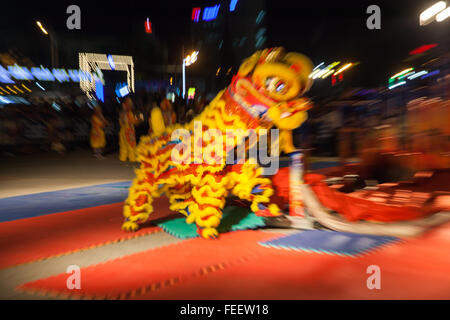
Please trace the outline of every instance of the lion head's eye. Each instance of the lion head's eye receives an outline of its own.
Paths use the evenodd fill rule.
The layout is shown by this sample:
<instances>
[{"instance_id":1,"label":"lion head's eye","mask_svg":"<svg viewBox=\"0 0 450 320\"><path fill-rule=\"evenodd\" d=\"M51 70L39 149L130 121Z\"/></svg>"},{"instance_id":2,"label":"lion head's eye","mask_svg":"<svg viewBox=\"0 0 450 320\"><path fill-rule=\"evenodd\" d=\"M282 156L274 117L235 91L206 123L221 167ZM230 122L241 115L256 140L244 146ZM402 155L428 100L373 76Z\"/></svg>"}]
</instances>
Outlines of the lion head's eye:
<instances>
[{"instance_id":1,"label":"lion head's eye","mask_svg":"<svg viewBox=\"0 0 450 320\"><path fill-rule=\"evenodd\" d=\"M280 78L276 77L268 77L265 82L265 86L267 90L273 92L282 93L286 87L285 83Z\"/></svg>"}]
</instances>

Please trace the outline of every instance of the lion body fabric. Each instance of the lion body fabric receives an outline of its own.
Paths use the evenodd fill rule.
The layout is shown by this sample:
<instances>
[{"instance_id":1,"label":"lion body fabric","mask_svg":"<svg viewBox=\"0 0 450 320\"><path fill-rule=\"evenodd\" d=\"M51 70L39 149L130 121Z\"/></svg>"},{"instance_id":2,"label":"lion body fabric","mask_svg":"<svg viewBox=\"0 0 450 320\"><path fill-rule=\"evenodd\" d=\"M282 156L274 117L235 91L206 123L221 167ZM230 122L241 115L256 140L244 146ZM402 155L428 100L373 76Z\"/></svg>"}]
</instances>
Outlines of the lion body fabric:
<instances>
[{"instance_id":1,"label":"lion body fabric","mask_svg":"<svg viewBox=\"0 0 450 320\"><path fill-rule=\"evenodd\" d=\"M226 199L231 194L251 203L251 210L257 214L268 216L274 216L282 214L277 205L270 202L270 196L274 193L270 179L262 176L262 170L253 159L243 160L236 164L227 162L227 156L232 150L246 144L246 135L230 135L230 129L246 132L253 128L258 141L260 135L259 130L265 134L277 121L269 121L262 115L272 108L286 108L283 101L271 99L253 88L249 75L247 61L245 74L235 76L231 85L219 93L203 112L186 125L177 124L166 128L161 132L142 137L137 148L138 159L141 165L131 186L124 207L125 221L122 228L127 231L134 231L139 228L139 224L145 222L153 211L152 200L164 194L168 197L171 210L177 211L185 215L187 223L195 223L199 234L205 238L216 238L218 234L217 228L220 224ZM301 105L301 108L292 113L304 112L304 101L298 99L290 105ZM183 145L187 148L182 160L180 149ZM258 52L258 56L267 55L267 51ZM216 134L212 136L205 134L212 131Z\"/></svg>"}]
</instances>

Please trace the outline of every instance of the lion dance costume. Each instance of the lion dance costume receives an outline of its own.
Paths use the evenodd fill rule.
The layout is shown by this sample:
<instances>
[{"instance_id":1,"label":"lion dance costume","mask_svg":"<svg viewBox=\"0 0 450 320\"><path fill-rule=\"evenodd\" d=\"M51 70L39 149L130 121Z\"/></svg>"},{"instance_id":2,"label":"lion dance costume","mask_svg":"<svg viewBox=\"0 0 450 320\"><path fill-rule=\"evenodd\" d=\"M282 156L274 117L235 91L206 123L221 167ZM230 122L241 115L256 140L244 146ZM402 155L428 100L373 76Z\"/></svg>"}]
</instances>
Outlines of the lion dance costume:
<instances>
[{"instance_id":1,"label":"lion dance costume","mask_svg":"<svg viewBox=\"0 0 450 320\"><path fill-rule=\"evenodd\" d=\"M170 209L185 214L187 223L196 223L198 232L203 238L216 238L218 234L217 228L221 221L223 208L228 195L233 195L250 202L252 211L257 215L270 216L277 216L282 214L278 206L270 201L270 197L274 192L269 178L262 177L262 168L248 161L237 164L227 164L223 161L196 163L195 152L187 154L190 161L182 162L173 158L173 150L179 143L171 137L176 129L185 129L189 134L191 146L199 145L206 154L210 145L203 136L194 141L195 135L194 130L216 129L227 139L227 129L257 130L270 128L275 125L281 130L280 144L285 152L292 152L291 130L301 125L307 118L307 111L311 105L307 99L301 97L311 86L309 75L312 70L312 64L308 58L298 53L285 53L283 48L272 48L257 52L245 60L229 86L218 94L200 115L184 126L178 124L165 128L158 128L152 135L141 138L137 151L141 165L136 174L124 206L125 221L122 228L127 231L134 231L139 228L139 224L145 222L153 211L152 202L155 197L166 194L170 202ZM245 139L240 139L232 140L222 144L224 154L241 143L245 143ZM161 122L154 121L153 126L161 126ZM161 116L152 115L152 119L161 119Z\"/></svg>"}]
</instances>

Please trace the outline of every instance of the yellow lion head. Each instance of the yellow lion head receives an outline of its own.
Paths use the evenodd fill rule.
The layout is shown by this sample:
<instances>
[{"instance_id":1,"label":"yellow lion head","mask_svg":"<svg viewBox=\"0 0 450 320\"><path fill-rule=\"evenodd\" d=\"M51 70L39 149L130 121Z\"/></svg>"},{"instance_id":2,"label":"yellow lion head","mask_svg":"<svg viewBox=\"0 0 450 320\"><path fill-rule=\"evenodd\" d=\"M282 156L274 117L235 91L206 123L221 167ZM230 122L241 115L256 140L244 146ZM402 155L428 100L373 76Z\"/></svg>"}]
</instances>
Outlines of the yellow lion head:
<instances>
[{"instance_id":1,"label":"yellow lion head","mask_svg":"<svg viewBox=\"0 0 450 320\"><path fill-rule=\"evenodd\" d=\"M286 54L283 48L277 47L257 52L243 62L240 67L237 75L238 79L236 84L237 90L241 95L254 97L268 107L267 115L273 123L281 129L287 129L291 130L301 125L307 118L306 112L311 106L308 100L300 97L308 91L312 84L312 80L309 76L313 69L313 65L309 58L301 54L292 52Z\"/></svg>"}]
</instances>

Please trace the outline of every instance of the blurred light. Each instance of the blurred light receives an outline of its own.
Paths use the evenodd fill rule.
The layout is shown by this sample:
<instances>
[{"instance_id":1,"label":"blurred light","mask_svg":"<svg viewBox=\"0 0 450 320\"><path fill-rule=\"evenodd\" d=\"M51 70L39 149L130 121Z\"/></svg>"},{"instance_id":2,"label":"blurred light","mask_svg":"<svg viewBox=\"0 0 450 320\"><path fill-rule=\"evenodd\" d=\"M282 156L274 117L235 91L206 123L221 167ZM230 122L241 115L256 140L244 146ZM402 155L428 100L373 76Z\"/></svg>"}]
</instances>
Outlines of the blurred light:
<instances>
[{"instance_id":1,"label":"blurred light","mask_svg":"<svg viewBox=\"0 0 450 320\"><path fill-rule=\"evenodd\" d=\"M8 86L5 87L13 93L16 94L18 93L16 92Z\"/></svg>"},{"instance_id":2,"label":"blurred light","mask_svg":"<svg viewBox=\"0 0 450 320\"><path fill-rule=\"evenodd\" d=\"M216 76L218 76L220 72L221 68L219 67L216 72Z\"/></svg>"},{"instance_id":3,"label":"blurred light","mask_svg":"<svg viewBox=\"0 0 450 320\"><path fill-rule=\"evenodd\" d=\"M21 80L33 80L34 78L32 74L30 73L26 67L21 67L16 64L13 66L8 66L8 70L10 75L16 79Z\"/></svg>"},{"instance_id":4,"label":"blurred light","mask_svg":"<svg viewBox=\"0 0 450 320\"><path fill-rule=\"evenodd\" d=\"M201 8L197 7L198 8L193 8L192 13L192 21L197 22L199 21L201 10Z\"/></svg>"},{"instance_id":5,"label":"blurred light","mask_svg":"<svg viewBox=\"0 0 450 320\"><path fill-rule=\"evenodd\" d=\"M41 80L50 81L54 81L55 79L50 70L41 66L40 68L35 67L31 68L31 74L37 79L43 81Z\"/></svg>"},{"instance_id":6,"label":"blurred light","mask_svg":"<svg viewBox=\"0 0 450 320\"><path fill-rule=\"evenodd\" d=\"M388 87L389 90L390 88L390 90L396 87L406 84L406 81L403 81L399 82L393 85Z\"/></svg>"},{"instance_id":7,"label":"blurred light","mask_svg":"<svg viewBox=\"0 0 450 320\"><path fill-rule=\"evenodd\" d=\"M425 75L420 78L423 79L424 79L429 77L440 73L440 70L436 70L431 72L430 72Z\"/></svg>"},{"instance_id":8,"label":"blurred light","mask_svg":"<svg viewBox=\"0 0 450 320\"><path fill-rule=\"evenodd\" d=\"M199 53L198 51L194 51L193 53L192 51L192 54L187 56L184 60L186 66L189 66L194 63L197 59L198 53Z\"/></svg>"},{"instance_id":9,"label":"blurred light","mask_svg":"<svg viewBox=\"0 0 450 320\"><path fill-rule=\"evenodd\" d=\"M32 90L28 88L28 87L23 84L22 83L22 87L24 87L28 92L32 92Z\"/></svg>"},{"instance_id":10,"label":"blurred light","mask_svg":"<svg viewBox=\"0 0 450 320\"><path fill-rule=\"evenodd\" d=\"M10 77L10 76L7 70L5 69L0 65L0 82L3 83L15 83Z\"/></svg>"},{"instance_id":11,"label":"blurred light","mask_svg":"<svg viewBox=\"0 0 450 320\"><path fill-rule=\"evenodd\" d=\"M79 70L69 69L68 71L69 77L70 77L72 81L77 82L81 81L80 80L80 72Z\"/></svg>"},{"instance_id":12,"label":"blurred light","mask_svg":"<svg viewBox=\"0 0 450 320\"><path fill-rule=\"evenodd\" d=\"M335 75L339 74L345 70L349 68L354 64L352 63L348 63L342 67L337 71L333 74Z\"/></svg>"},{"instance_id":13,"label":"blurred light","mask_svg":"<svg viewBox=\"0 0 450 320\"><path fill-rule=\"evenodd\" d=\"M212 7L206 7L204 10L203 15L203 19L204 21L208 21L216 19L220 6L220 4L218 4Z\"/></svg>"},{"instance_id":14,"label":"blurred light","mask_svg":"<svg viewBox=\"0 0 450 320\"><path fill-rule=\"evenodd\" d=\"M1 87L0 88L1 90L7 94L9 94L11 93Z\"/></svg>"},{"instance_id":15,"label":"blurred light","mask_svg":"<svg viewBox=\"0 0 450 320\"><path fill-rule=\"evenodd\" d=\"M421 71L417 73L415 73L415 74L408 77L408 80L411 80L423 75L427 74L428 72L424 70L422 71Z\"/></svg>"},{"instance_id":16,"label":"blurred light","mask_svg":"<svg viewBox=\"0 0 450 320\"><path fill-rule=\"evenodd\" d=\"M420 25L425 25L431 22L431 19L438 13L446 8L446 2L444 1L439 1L424 11L420 14Z\"/></svg>"},{"instance_id":17,"label":"blurred light","mask_svg":"<svg viewBox=\"0 0 450 320\"><path fill-rule=\"evenodd\" d=\"M336 70L334 69L332 69L330 70L323 75L322 74L321 79L325 79L326 78L330 75Z\"/></svg>"},{"instance_id":18,"label":"blurred light","mask_svg":"<svg viewBox=\"0 0 450 320\"><path fill-rule=\"evenodd\" d=\"M15 85L14 84L14 88L21 93L23 93L25 92L20 89Z\"/></svg>"},{"instance_id":19,"label":"blurred light","mask_svg":"<svg viewBox=\"0 0 450 320\"><path fill-rule=\"evenodd\" d=\"M129 91L127 86L124 87L120 89L119 90L120 96L123 97L129 94Z\"/></svg>"},{"instance_id":20,"label":"blurred light","mask_svg":"<svg viewBox=\"0 0 450 320\"><path fill-rule=\"evenodd\" d=\"M436 20L437 22L441 22L446 19L450 16L450 6L448 7L444 10L440 12L440 13L436 15Z\"/></svg>"},{"instance_id":21,"label":"blurred light","mask_svg":"<svg viewBox=\"0 0 450 320\"><path fill-rule=\"evenodd\" d=\"M315 67L314 66L313 72L315 70L324 64L324 62L321 62L320 64Z\"/></svg>"},{"instance_id":22,"label":"blurred light","mask_svg":"<svg viewBox=\"0 0 450 320\"><path fill-rule=\"evenodd\" d=\"M58 82L69 82L70 77L69 76L65 69L53 69L52 72L54 76Z\"/></svg>"},{"instance_id":23,"label":"blurred light","mask_svg":"<svg viewBox=\"0 0 450 320\"><path fill-rule=\"evenodd\" d=\"M231 12L235 10L238 0L230 0L229 10L231 11Z\"/></svg>"},{"instance_id":24,"label":"blurred light","mask_svg":"<svg viewBox=\"0 0 450 320\"><path fill-rule=\"evenodd\" d=\"M107 55L107 59L109 64L111 68L111 70L115 70L115 65L112 55Z\"/></svg>"},{"instance_id":25,"label":"blurred light","mask_svg":"<svg viewBox=\"0 0 450 320\"><path fill-rule=\"evenodd\" d=\"M9 99L2 97L0 97L0 103L5 104L9 104L14 102Z\"/></svg>"},{"instance_id":26,"label":"blurred light","mask_svg":"<svg viewBox=\"0 0 450 320\"><path fill-rule=\"evenodd\" d=\"M100 80L96 80L95 82L96 94L97 98L101 101L104 102L104 90L102 82Z\"/></svg>"},{"instance_id":27,"label":"blurred light","mask_svg":"<svg viewBox=\"0 0 450 320\"><path fill-rule=\"evenodd\" d=\"M419 47L409 52L409 55L413 55L422 53L433 48L437 46L439 44L428 44Z\"/></svg>"},{"instance_id":28,"label":"blurred light","mask_svg":"<svg viewBox=\"0 0 450 320\"><path fill-rule=\"evenodd\" d=\"M38 86L38 87L44 91L45 91L47 90L43 87L37 82L34 83Z\"/></svg>"},{"instance_id":29,"label":"blurred light","mask_svg":"<svg viewBox=\"0 0 450 320\"><path fill-rule=\"evenodd\" d=\"M188 99L194 99L195 95L195 88L189 88L188 91Z\"/></svg>"},{"instance_id":30,"label":"blurred light","mask_svg":"<svg viewBox=\"0 0 450 320\"><path fill-rule=\"evenodd\" d=\"M398 77L398 79L402 79L406 77L408 77L414 74L415 72L416 71L412 71L410 72L409 72L405 74ZM392 80L394 79L390 79L390 81Z\"/></svg>"},{"instance_id":31,"label":"blurred light","mask_svg":"<svg viewBox=\"0 0 450 320\"><path fill-rule=\"evenodd\" d=\"M318 74L317 73L321 72L322 70L323 69L318 69L314 71L309 75L309 78L314 78L315 80L314 76Z\"/></svg>"},{"instance_id":32,"label":"blurred light","mask_svg":"<svg viewBox=\"0 0 450 320\"><path fill-rule=\"evenodd\" d=\"M340 61L336 61L326 67L321 69L319 68L323 63L323 62L317 66L316 67L314 71L309 75L309 77L315 79L321 77L334 67L339 64L340 64Z\"/></svg>"},{"instance_id":33,"label":"blurred light","mask_svg":"<svg viewBox=\"0 0 450 320\"><path fill-rule=\"evenodd\" d=\"M256 24L259 24L262 20L265 14L265 12L266 11L262 10L258 13L258 15L256 19Z\"/></svg>"},{"instance_id":34,"label":"blurred light","mask_svg":"<svg viewBox=\"0 0 450 320\"><path fill-rule=\"evenodd\" d=\"M147 33L151 34L152 32L151 22L150 21L148 17L145 23L145 27L146 33Z\"/></svg>"},{"instance_id":35,"label":"blurred light","mask_svg":"<svg viewBox=\"0 0 450 320\"><path fill-rule=\"evenodd\" d=\"M173 83L173 77L170 77L170 85L174 84Z\"/></svg>"},{"instance_id":36,"label":"blurred light","mask_svg":"<svg viewBox=\"0 0 450 320\"><path fill-rule=\"evenodd\" d=\"M391 77L390 78L390 79L394 79L397 78L397 77L410 72L411 71L415 69L413 68L409 68L407 69L406 69L396 74Z\"/></svg>"},{"instance_id":37,"label":"blurred light","mask_svg":"<svg viewBox=\"0 0 450 320\"><path fill-rule=\"evenodd\" d=\"M61 109L59 105L54 102L52 104L52 108L56 110L57 111L61 111Z\"/></svg>"},{"instance_id":38,"label":"blurred light","mask_svg":"<svg viewBox=\"0 0 450 320\"><path fill-rule=\"evenodd\" d=\"M47 30L43 27L40 21L36 21L36 23L43 33L47 35L48 34Z\"/></svg>"}]
</instances>

